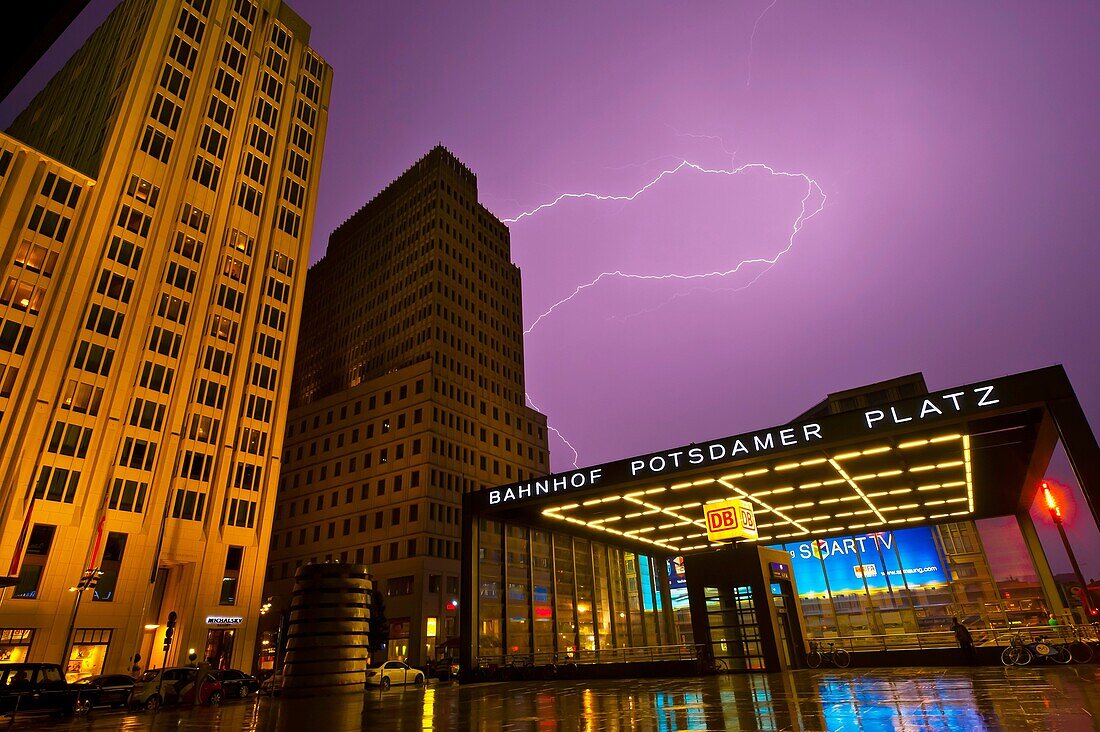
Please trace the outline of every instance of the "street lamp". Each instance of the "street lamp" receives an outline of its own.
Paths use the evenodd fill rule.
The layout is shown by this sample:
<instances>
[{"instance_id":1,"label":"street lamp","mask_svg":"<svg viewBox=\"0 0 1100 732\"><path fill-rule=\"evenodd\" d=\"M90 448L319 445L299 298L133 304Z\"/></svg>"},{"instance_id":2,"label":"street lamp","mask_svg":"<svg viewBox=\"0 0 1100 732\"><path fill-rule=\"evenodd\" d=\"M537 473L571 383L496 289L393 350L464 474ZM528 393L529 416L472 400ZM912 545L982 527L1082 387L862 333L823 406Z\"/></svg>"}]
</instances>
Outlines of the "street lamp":
<instances>
[{"instance_id":1,"label":"street lamp","mask_svg":"<svg viewBox=\"0 0 1100 732\"><path fill-rule=\"evenodd\" d=\"M1052 489L1052 482L1044 479L1041 483L1045 502L1051 518L1057 528L1078 582L1081 588L1080 597L1087 618L1096 615L1097 611L1093 608L1087 584L1069 541L1063 525L1063 517L1055 495Z\"/></svg>"},{"instance_id":2,"label":"street lamp","mask_svg":"<svg viewBox=\"0 0 1100 732\"><path fill-rule=\"evenodd\" d=\"M77 597L74 603L69 625L66 643L62 660L62 668L67 669L71 653L73 638L78 611L83 594L87 589L94 589L98 581L104 572L97 567L92 567L85 570L76 586L70 587L68 591L77 593Z\"/></svg>"},{"instance_id":3,"label":"street lamp","mask_svg":"<svg viewBox=\"0 0 1100 732\"><path fill-rule=\"evenodd\" d=\"M281 604L279 608L274 608L274 602L277 598L273 596L265 599L260 609L260 616L266 616L274 609L278 609L278 623L277 627L273 660L273 670L277 671L281 669L282 665L282 658L286 641L288 614Z\"/></svg>"}]
</instances>

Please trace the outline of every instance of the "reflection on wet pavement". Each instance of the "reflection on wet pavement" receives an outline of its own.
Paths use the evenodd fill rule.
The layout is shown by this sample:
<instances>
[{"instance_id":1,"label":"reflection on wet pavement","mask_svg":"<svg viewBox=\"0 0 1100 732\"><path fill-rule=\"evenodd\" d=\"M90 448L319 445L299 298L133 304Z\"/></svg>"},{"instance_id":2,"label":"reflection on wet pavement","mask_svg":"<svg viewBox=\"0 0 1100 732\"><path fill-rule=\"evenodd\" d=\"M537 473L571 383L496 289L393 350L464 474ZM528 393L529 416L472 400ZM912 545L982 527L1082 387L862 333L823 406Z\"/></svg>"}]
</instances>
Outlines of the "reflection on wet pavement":
<instances>
[{"instance_id":1,"label":"reflection on wet pavement","mask_svg":"<svg viewBox=\"0 0 1100 732\"><path fill-rule=\"evenodd\" d=\"M563 730L870 730L1056 730L1067 732L1100 728L1100 665L1043 668L911 669L804 671L786 674L734 675L702 678L498 683L466 686L433 684L424 689L411 688L303 699L255 699L216 707L123 714L98 711L90 717L61 722L19 718L12 729L87 730L143 730L147 729L322 732L350 730Z\"/></svg>"}]
</instances>

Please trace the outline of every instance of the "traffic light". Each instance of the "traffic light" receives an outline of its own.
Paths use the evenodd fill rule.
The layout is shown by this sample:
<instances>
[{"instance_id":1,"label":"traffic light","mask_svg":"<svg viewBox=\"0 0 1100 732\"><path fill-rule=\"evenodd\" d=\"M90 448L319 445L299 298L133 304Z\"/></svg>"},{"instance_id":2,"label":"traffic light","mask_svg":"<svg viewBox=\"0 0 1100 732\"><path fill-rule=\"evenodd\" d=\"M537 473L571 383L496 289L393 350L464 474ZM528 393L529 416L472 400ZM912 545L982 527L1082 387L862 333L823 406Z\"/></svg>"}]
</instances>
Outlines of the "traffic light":
<instances>
[{"instance_id":1,"label":"traffic light","mask_svg":"<svg viewBox=\"0 0 1100 732\"><path fill-rule=\"evenodd\" d=\"M167 620L164 638L163 650L166 654L171 646L175 625L176 625L177 615L175 611L171 611L167 616Z\"/></svg>"}]
</instances>

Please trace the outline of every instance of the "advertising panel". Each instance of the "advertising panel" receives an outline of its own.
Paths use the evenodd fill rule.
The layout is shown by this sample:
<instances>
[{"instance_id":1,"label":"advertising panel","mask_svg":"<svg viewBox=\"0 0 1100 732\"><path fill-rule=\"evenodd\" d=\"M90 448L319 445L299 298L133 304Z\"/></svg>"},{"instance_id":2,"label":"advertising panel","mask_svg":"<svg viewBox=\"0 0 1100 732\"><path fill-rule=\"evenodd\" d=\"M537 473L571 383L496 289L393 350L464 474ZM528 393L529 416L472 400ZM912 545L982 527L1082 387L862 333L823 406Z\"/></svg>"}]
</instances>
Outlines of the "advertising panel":
<instances>
[{"instance_id":1,"label":"advertising panel","mask_svg":"<svg viewBox=\"0 0 1100 732\"><path fill-rule=\"evenodd\" d=\"M933 536L933 527L917 527L899 530L790 543L771 547L788 552L800 596L809 597L895 589L907 585L911 588L948 583L947 572Z\"/></svg>"}]
</instances>

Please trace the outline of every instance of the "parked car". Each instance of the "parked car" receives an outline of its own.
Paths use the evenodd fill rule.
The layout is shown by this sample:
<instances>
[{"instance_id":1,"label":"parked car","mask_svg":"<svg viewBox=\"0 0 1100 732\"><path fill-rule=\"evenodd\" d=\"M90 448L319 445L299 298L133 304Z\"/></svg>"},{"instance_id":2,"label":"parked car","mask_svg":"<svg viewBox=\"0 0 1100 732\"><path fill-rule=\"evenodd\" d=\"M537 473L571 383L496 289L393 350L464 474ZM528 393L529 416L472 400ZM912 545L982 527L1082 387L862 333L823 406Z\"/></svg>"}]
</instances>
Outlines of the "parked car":
<instances>
[{"instance_id":1,"label":"parked car","mask_svg":"<svg viewBox=\"0 0 1100 732\"><path fill-rule=\"evenodd\" d=\"M260 684L259 691L260 694L266 694L276 696L280 696L283 683L283 669L268 674Z\"/></svg>"},{"instance_id":2,"label":"parked car","mask_svg":"<svg viewBox=\"0 0 1100 732\"><path fill-rule=\"evenodd\" d=\"M0 715L11 715L17 713L52 713L58 715L68 715L76 711L77 691L67 683L60 665L45 663L13 663L0 665Z\"/></svg>"},{"instance_id":3,"label":"parked car","mask_svg":"<svg viewBox=\"0 0 1100 732\"><path fill-rule=\"evenodd\" d=\"M219 670L211 673L221 681L223 694L227 698L245 698L252 693L258 691L260 687L260 681L255 677L236 669Z\"/></svg>"},{"instance_id":4,"label":"parked car","mask_svg":"<svg viewBox=\"0 0 1100 732\"><path fill-rule=\"evenodd\" d=\"M440 680L445 682L458 679L459 675L460 666L457 658L444 658L435 662L432 675Z\"/></svg>"},{"instance_id":5,"label":"parked car","mask_svg":"<svg viewBox=\"0 0 1100 732\"><path fill-rule=\"evenodd\" d=\"M138 707L153 710L164 704L200 704L214 706L220 704L223 695L221 682L211 674L205 674L200 689L196 689L200 669L193 667L171 667L167 668L149 670L136 681L128 702L130 707Z\"/></svg>"},{"instance_id":6,"label":"parked car","mask_svg":"<svg viewBox=\"0 0 1100 732\"><path fill-rule=\"evenodd\" d=\"M127 704L136 682L133 677L121 674L87 676L71 685L78 692L82 709L104 706L119 708Z\"/></svg>"},{"instance_id":7,"label":"parked car","mask_svg":"<svg viewBox=\"0 0 1100 732\"><path fill-rule=\"evenodd\" d=\"M400 661L388 661L369 668L366 673L366 684L371 685L378 685L383 691L396 684L402 685L411 683L421 687L425 682L425 674L421 670L415 669Z\"/></svg>"}]
</instances>

